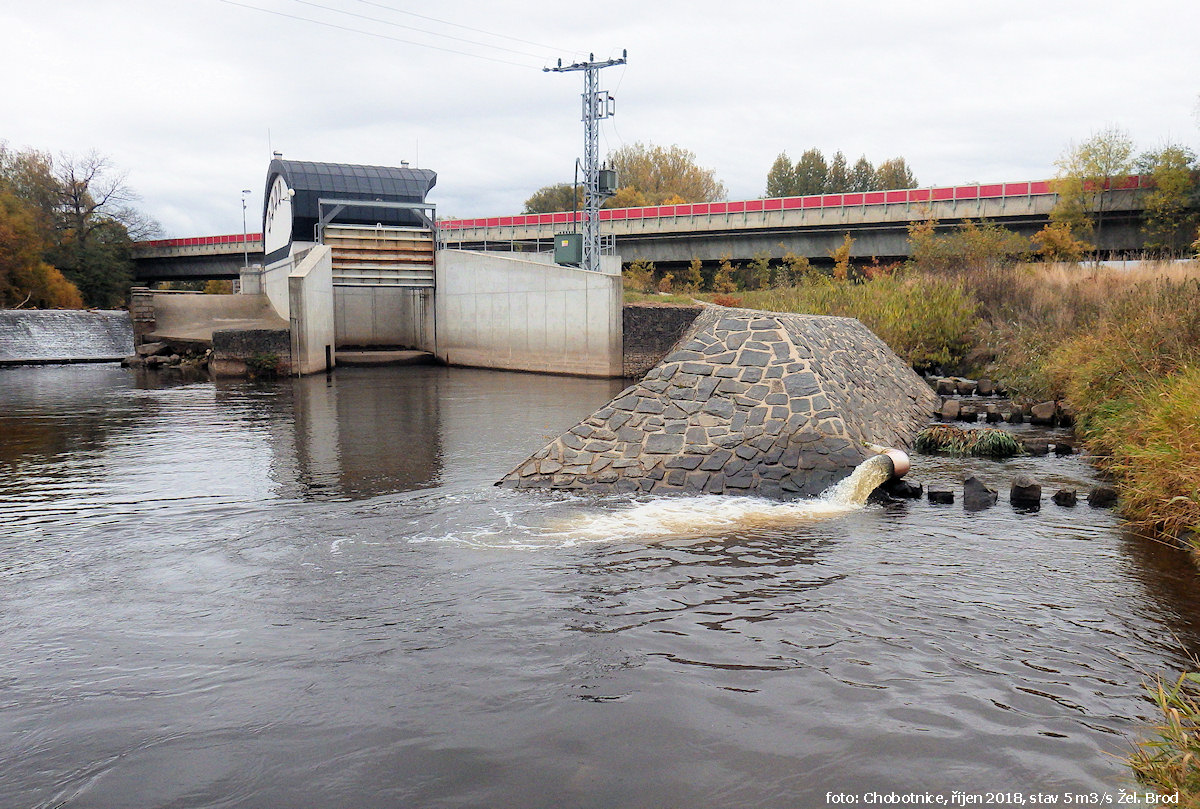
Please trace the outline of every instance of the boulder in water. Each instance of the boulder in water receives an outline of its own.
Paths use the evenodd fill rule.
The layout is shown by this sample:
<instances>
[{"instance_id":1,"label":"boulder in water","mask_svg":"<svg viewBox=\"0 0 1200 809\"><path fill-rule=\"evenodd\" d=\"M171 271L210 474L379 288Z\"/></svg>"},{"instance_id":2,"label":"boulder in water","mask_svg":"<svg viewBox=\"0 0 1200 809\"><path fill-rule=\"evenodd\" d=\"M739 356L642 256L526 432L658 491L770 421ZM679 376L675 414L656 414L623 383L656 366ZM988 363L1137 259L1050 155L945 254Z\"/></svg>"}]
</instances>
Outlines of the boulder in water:
<instances>
[{"instance_id":1,"label":"boulder in water","mask_svg":"<svg viewBox=\"0 0 1200 809\"><path fill-rule=\"evenodd\" d=\"M1033 405L1030 409L1030 420L1032 424L1039 425L1054 425L1057 412L1057 404L1053 401L1048 401Z\"/></svg>"},{"instance_id":2,"label":"boulder in water","mask_svg":"<svg viewBox=\"0 0 1200 809\"><path fill-rule=\"evenodd\" d=\"M1059 490L1054 494L1052 499L1057 505L1067 507L1072 507L1076 505L1077 501L1077 491L1074 489L1065 488Z\"/></svg>"},{"instance_id":3,"label":"boulder in water","mask_svg":"<svg viewBox=\"0 0 1200 809\"><path fill-rule=\"evenodd\" d=\"M996 504L998 500L998 492L984 483L975 476L971 476L964 480L964 509L968 511L976 511L988 508Z\"/></svg>"},{"instance_id":4,"label":"boulder in water","mask_svg":"<svg viewBox=\"0 0 1200 809\"><path fill-rule=\"evenodd\" d=\"M936 487L931 485L928 489L927 497L930 503L939 504L953 504L955 497L953 489L942 487Z\"/></svg>"},{"instance_id":5,"label":"boulder in water","mask_svg":"<svg viewBox=\"0 0 1200 809\"><path fill-rule=\"evenodd\" d=\"M1010 490L1010 502L1015 506L1026 508L1040 508L1042 489L1041 485L1027 475L1019 475L1013 480Z\"/></svg>"},{"instance_id":6,"label":"boulder in water","mask_svg":"<svg viewBox=\"0 0 1200 809\"><path fill-rule=\"evenodd\" d=\"M1087 501L1090 506L1100 508L1107 507L1111 507L1116 504L1118 497L1116 490L1112 487L1104 485L1098 485L1091 490L1088 496Z\"/></svg>"}]
</instances>

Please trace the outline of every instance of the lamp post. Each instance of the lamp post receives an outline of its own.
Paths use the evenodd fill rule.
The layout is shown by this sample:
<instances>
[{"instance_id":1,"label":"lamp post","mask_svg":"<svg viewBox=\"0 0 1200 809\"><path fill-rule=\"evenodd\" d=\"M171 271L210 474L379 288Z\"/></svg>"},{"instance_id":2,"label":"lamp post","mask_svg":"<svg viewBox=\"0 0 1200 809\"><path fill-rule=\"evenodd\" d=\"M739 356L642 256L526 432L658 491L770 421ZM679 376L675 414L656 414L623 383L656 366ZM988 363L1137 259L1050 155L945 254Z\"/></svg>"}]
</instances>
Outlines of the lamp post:
<instances>
[{"instance_id":1,"label":"lamp post","mask_svg":"<svg viewBox=\"0 0 1200 809\"><path fill-rule=\"evenodd\" d=\"M248 260L248 236L246 220L246 214L248 197L252 191L248 189L244 189L242 192L243 228L244 264L244 269L248 269L249 265Z\"/></svg>"}]
</instances>

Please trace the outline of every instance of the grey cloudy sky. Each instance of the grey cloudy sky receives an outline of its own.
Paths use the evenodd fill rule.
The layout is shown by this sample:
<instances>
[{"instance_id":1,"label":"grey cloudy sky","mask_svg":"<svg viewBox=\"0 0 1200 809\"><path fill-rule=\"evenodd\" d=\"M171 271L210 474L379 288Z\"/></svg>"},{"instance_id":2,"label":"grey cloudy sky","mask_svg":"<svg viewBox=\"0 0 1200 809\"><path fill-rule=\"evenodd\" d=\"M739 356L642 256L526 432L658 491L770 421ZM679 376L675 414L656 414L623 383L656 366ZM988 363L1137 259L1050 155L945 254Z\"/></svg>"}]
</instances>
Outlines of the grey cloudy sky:
<instances>
[{"instance_id":1,"label":"grey cloudy sky","mask_svg":"<svg viewBox=\"0 0 1200 809\"><path fill-rule=\"evenodd\" d=\"M1199 150L1200 4L1193 0L987 2L874 0L765 2L615 0L603 3L489 2L415 3L404 0L145 0L10 2L0 7L0 67L5 72L0 139L58 154L99 150L121 169L167 237L241 232L241 188L253 189L249 229L257 230L265 174L273 147L293 159L394 165L405 159L440 174L432 198L442 215L475 216L518 213L525 198L540 186L571 179L583 136L578 112L582 75L542 73L554 60L629 54L628 65L602 71L602 86L617 96L617 116L603 126L602 152L633 141L686 147L727 185L731 199L761 196L770 164L783 149L794 158L811 146L879 161L902 154L924 185L1046 178L1066 146L1110 125L1127 129L1141 150L1174 141ZM412 14L458 23L453 28ZM429 36L414 27L459 38Z\"/></svg>"}]
</instances>

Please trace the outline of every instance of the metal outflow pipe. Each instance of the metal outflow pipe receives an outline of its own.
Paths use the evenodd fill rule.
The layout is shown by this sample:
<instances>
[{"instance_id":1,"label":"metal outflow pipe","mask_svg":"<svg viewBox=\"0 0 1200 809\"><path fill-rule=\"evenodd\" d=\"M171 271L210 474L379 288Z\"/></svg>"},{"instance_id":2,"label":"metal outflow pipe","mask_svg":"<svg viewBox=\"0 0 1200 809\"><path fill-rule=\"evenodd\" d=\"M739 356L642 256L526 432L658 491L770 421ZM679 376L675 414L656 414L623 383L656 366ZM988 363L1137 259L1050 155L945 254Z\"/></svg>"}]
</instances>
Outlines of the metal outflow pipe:
<instances>
[{"instance_id":1,"label":"metal outflow pipe","mask_svg":"<svg viewBox=\"0 0 1200 809\"><path fill-rule=\"evenodd\" d=\"M891 448L869 443L865 445L874 452L886 456L890 459L892 467L892 478L898 479L907 474L911 467L910 459L907 453L897 448Z\"/></svg>"}]
</instances>

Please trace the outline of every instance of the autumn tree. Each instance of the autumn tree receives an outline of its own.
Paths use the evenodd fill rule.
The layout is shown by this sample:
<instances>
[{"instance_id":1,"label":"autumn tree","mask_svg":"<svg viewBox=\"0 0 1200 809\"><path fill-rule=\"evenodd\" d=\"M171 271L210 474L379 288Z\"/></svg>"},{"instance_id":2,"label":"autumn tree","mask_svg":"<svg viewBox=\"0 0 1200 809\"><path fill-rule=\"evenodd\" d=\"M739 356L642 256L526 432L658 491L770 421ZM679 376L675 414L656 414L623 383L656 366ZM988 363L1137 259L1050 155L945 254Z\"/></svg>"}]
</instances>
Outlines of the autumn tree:
<instances>
[{"instance_id":1,"label":"autumn tree","mask_svg":"<svg viewBox=\"0 0 1200 809\"><path fill-rule=\"evenodd\" d=\"M912 266L921 271L941 275L957 275L966 273L1010 268L1029 253L1031 248L1029 240L999 225L985 220L977 222L968 219L954 229L939 232L936 219L912 223L907 227Z\"/></svg>"},{"instance_id":2,"label":"autumn tree","mask_svg":"<svg viewBox=\"0 0 1200 809\"><path fill-rule=\"evenodd\" d=\"M82 308L83 301L78 289L57 270L43 260L44 247L42 233L38 225L38 210L9 191L0 189L0 308Z\"/></svg>"},{"instance_id":3,"label":"autumn tree","mask_svg":"<svg viewBox=\"0 0 1200 809\"><path fill-rule=\"evenodd\" d=\"M770 198L793 196L795 192L795 167L785 152L781 152L778 156L768 172L766 184L766 196Z\"/></svg>"},{"instance_id":4,"label":"autumn tree","mask_svg":"<svg viewBox=\"0 0 1200 809\"><path fill-rule=\"evenodd\" d=\"M737 291L737 286L734 280L735 274L739 268L735 268L731 261L731 255L726 254L721 257L716 271L712 280L711 292L728 294Z\"/></svg>"},{"instance_id":5,"label":"autumn tree","mask_svg":"<svg viewBox=\"0 0 1200 809\"><path fill-rule=\"evenodd\" d=\"M849 171L844 153L839 149L830 160L825 190L826 193L844 193L849 187Z\"/></svg>"},{"instance_id":6,"label":"autumn tree","mask_svg":"<svg viewBox=\"0 0 1200 809\"><path fill-rule=\"evenodd\" d=\"M651 205L714 201L724 198L727 188L716 178L713 170L701 167L692 152L676 145L665 147L643 144L638 142L620 147L608 155L607 163L617 174L620 189L630 188L637 192L644 205Z\"/></svg>"},{"instance_id":7,"label":"autumn tree","mask_svg":"<svg viewBox=\"0 0 1200 809\"><path fill-rule=\"evenodd\" d=\"M1095 251L1095 246L1074 235L1069 225L1065 223L1049 223L1031 237L1031 243L1036 254L1048 261L1055 261L1077 263L1087 254Z\"/></svg>"},{"instance_id":8,"label":"autumn tree","mask_svg":"<svg viewBox=\"0 0 1200 809\"><path fill-rule=\"evenodd\" d=\"M874 190L876 177L875 169L871 162L863 155L856 162L849 173L845 191L852 192L861 192Z\"/></svg>"},{"instance_id":9,"label":"autumn tree","mask_svg":"<svg viewBox=\"0 0 1200 809\"><path fill-rule=\"evenodd\" d=\"M702 262L698 257L693 257L687 267L679 273L677 280L683 291L689 293L693 294L699 290L703 283Z\"/></svg>"},{"instance_id":10,"label":"autumn tree","mask_svg":"<svg viewBox=\"0 0 1200 809\"><path fill-rule=\"evenodd\" d=\"M833 276L837 281L845 281L848 279L851 267L851 263L852 251L854 240L849 233L845 233L842 244L829 252L830 257L834 259Z\"/></svg>"},{"instance_id":11,"label":"autumn tree","mask_svg":"<svg viewBox=\"0 0 1200 809\"><path fill-rule=\"evenodd\" d=\"M890 190L915 188L918 184L915 176L903 157L897 157L883 162L875 169L875 180L874 187L878 190Z\"/></svg>"},{"instance_id":12,"label":"autumn tree","mask_svg":"<svg viewBox=\"0 0 1200 809\"><path fill-rule=\"evenodd\" d=\"M30 150L15 153L0 143L0 186L30 208L41 239L43 261L57 268L77 287L87 305L109 307L122 304L132 278L131 246L134 240L148 238L158 233L158 225L131 205L137 198L127 185L124 174L115 170L107 158L93 152L82 157L62 156L56 161L44 153Z\"/></svg>"},{"instance_id":13,"label":"autumn tree","mask_svg":"<svg viewBox=\"0 0 1200 809\"><path fill-rule=\"evenodd\" d=\"M803 153L795 168L795 195L811 195L824 193L827 185L829 167L820 150L816 148L811 148Z\"/></svg>"},{"instance_id":14,"label":"autumn tree","mask_svg":"<svg viewBox=\"0 0 1200 809\"><path fill-rule=\"evenodd\" d=\"M1077 239L1083 239L1102 226L1105 214L1111 204L1111 187L1127 178L1132 168L1133 143L1127 132L1113 127L1094 134L1081 144L1072 144L1055 163L1058 172L1050 187L1059 197L1050 215L1052 224L1066 226Z\"/></svg>"},{"instance_id":15,"label":"autumn tree","mask_svg":"<svg viewBox=\"0 0 1200 809\"><path fill-rule=\"evenodd\" d=\"M541 188L528 198L524 204L523 213L528 214L573 211L581 209L583 204L583 198L582 187L567 183L560 183Z\"/></svg>"},{"instance_id":16,"label":"autumn tree","mask_svg":"<svg viewBox=\"0 0 1200 809\"><path fill-rule=\"evenodd\" d=\"M1197 210L1200 194L1200 174L1197 170L1196 155L1188 148L1178 145L1169 145L1160 149L1145 153L1138 158L1135 164L1136 173L1148 176L1151 188L1143 197L1144 215L1143 230L1146 250L1165 256L1179 256L1185 252L1197 227Z\"/></svg>"}]
</instances>

